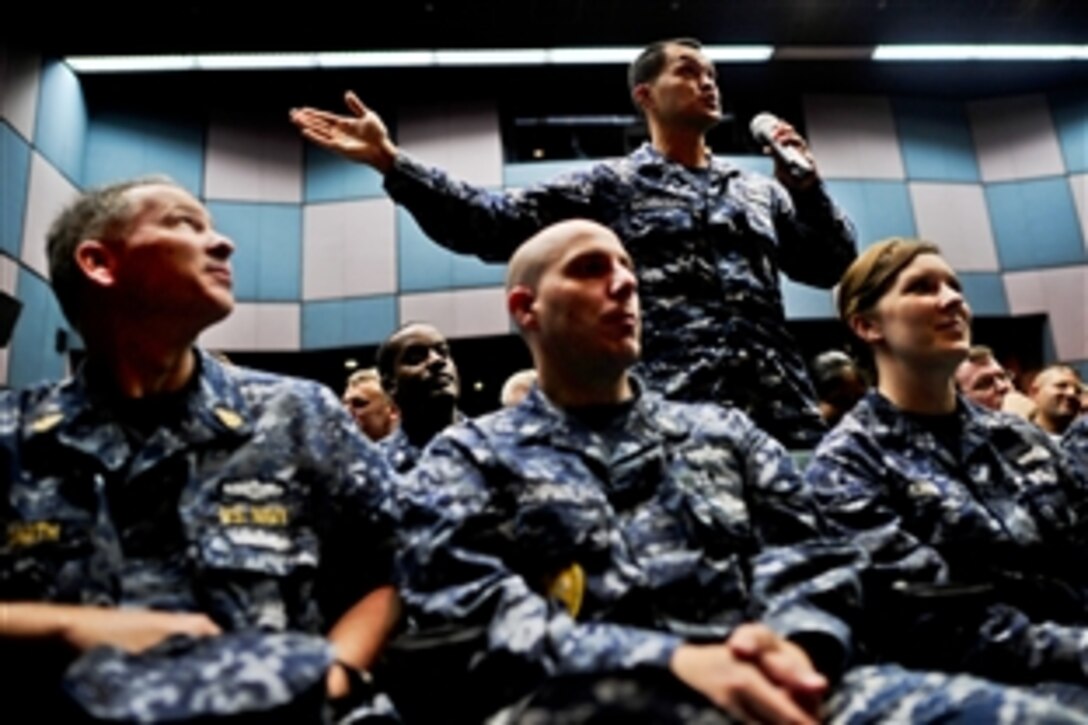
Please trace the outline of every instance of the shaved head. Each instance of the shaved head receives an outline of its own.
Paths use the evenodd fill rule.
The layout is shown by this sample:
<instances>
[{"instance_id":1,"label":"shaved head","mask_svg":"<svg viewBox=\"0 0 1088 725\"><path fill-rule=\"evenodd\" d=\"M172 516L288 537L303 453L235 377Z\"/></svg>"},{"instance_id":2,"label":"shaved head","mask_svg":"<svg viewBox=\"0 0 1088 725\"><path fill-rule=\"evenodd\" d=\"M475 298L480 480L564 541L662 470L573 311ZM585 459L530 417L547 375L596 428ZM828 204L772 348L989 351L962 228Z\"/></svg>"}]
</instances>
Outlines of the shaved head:
<instances>
[{"instance_id":1,"label":"shaved head","mask_svg":"<svg viewBox=\"0 0 1088 725\"><path fill-rule=\"evenodd\" d=\"M534 291L544 271L557 260L568 245L581 238L591 236L606 236L619 241L614 232L599 223L583 219L571 219L551 225L530 238L519 247L509 261L506 282L507 293L515 287L522 286Z\"/></svg>"}]
</instances>

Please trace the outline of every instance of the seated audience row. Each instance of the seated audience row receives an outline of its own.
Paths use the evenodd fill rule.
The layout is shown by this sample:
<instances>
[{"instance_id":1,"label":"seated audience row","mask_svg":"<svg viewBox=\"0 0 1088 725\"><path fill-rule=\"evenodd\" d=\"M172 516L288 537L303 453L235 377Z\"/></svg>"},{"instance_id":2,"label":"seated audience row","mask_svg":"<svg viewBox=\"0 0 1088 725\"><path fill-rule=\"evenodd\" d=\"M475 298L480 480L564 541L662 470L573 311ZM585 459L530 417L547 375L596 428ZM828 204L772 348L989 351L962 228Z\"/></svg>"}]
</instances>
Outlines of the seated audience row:
<instances>
[{"instance_id":1,"label":"seated audience row","mask_svg":"<svg viewBox=\"0 0 1088 725\"><path fill-rule=\"evenodd\" d=\"M405 484L408 547L400 571L401 593L421 637L458 625L477 641L451 669L478 671L459 701L441 700L442 713L466 712L488 695L513 707L506 717L519 722L649 721L653 722L814 721L1077 721L1084 716L1047 696L958 674L910 671L894 659L877 658L867 630L852 631L883 592L879 581L869 591L867 559L848 539L824 536L819 515L786 450L736 409L663 401L628 372L640 354L640 304L631 260L615 235L595 223L573 220L552 226L523 245L510 261L507 304L533 355L539 382L521 405L453 427L439 434Z\"/></svg>"},{"instance_id":2,"label":"seated audience row","mask_svg":"<svg viewBox=\"0 0 1088 725\"><path fill-rule=\"evenodd\" d=\"M1076 564L1084 554L1087 480L1045 433L1024 421L963 403L952 379L970 344L970 312L953 273L932 245L896 239L871 248L847 270L838 299L843 319L874 354L877 384L819 446L803 480L787 450L736 408L666 401L630 372L642 352L642 307L632 259L615 233L591 221L571 220L549 227L518 248L507 270L507 308L531 350L538 379L520 404L472 421L457 414L458 377L442 335L420 322L400 328L378 352L379 373L401 416L399 428L381 444L407 475L401 479L329 391L316 384L222 364L193 346L200 332L232 311L230 244L195 197L165 179L148 179L88 192L59 218L49 234L50 273L63 308L86 342L87 359L73 379L0 396L0 448L6 472L0 516L7 537L0 558L0 657L21 665L3 681L6 707L55 721L203 721L230 716L260 722L477 721L498 713L509 721L796 722L1088 722L1085 581ZM463 688L458 692L415 679L389 681L397 708L382 691L379 649L398 628L392 654Z\"/></svg>"}]
</instances>

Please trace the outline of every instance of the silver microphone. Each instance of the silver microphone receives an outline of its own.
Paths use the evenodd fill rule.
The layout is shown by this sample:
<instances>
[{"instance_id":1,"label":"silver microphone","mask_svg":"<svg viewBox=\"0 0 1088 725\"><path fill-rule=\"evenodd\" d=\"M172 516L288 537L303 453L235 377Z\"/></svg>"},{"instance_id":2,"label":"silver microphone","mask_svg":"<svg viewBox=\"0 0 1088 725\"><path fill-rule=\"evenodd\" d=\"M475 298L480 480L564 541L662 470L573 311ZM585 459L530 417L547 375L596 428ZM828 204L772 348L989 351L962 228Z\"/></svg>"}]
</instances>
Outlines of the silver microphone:
<instances>
[{"instance_id":1,"label":"silver microphone","mask_svg":"<svg viewBox=\"0 0 1088 725\"><path fill-rule=\"evenodd\" d=\"M797 147L785 145L773 140L773 132L781 120L769 112L762 112L751 119L750 130L753 137L761 145L771 147L775 155L785 163L791 176L795 178L802 178L814 172L814 168L812 164Z\"/></svg>"}]
</instances>

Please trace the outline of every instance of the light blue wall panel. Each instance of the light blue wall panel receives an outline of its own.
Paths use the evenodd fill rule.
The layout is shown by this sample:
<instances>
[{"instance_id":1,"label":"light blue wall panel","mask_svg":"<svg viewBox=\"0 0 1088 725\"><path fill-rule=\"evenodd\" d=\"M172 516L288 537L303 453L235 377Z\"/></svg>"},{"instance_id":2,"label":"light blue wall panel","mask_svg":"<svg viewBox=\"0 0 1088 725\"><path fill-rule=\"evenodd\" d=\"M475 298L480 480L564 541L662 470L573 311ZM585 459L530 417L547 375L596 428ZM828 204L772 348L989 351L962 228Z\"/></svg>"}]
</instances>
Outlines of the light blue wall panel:
<instances>
[{"instance_id":1,"label":"light blue wall panel","mask_svg":"<svg viewBox=\"0 0 1088 725\"><path fill-rule=\"evenodd\" d=\"M859 242L859 249L863 249L884 238L895 236L916 237L916 229L907 183L898 181L854 181L830 180L825 182L829 193L834 201L845 210L856 226Z\"/></svg>"},{"instance_id":2,"label":"light blue wall panel","mask_svg":"<svg viewBox=\"0 0 1088 725\"><path fill-rule=\"evenodd\" d=\"M324 349L354 345L375 344L384 340L396 327L396 298L390 295L381 297L307 302L303 303L302 316L302 349Z\"/></svg>"},{"instance_id":3,"label":"light blue wall panel","mask_svg":"<svg viewBox=\"0 0 1088 725\"><path fill-rule=\"evenodd\" d=\"M301 209L298 205L224 202L208 202L217 229L232 239L236 247L232 260L234 276L234 292L237 300L254 301L296 301L301 297L302 221Z\"/></svg>"},{"instance_id":4,"label":"light blue wall panel","mask_svg":"<svg viewBox=\"0 0 1088 725\"><path fill-rule=\"evenodd\" d=\"M402 292L416 292L471 287L503 285L505 274L505 264L486 264L475 256L455 254L441 247L425 235L408 212L398 207L396 213L399 287Z\"/></svg>"},{"instance_id":5,"label":"light blue wall panel","mask_svg":"<svg viewBox=\"0 0 1088 725\"><path fill-rule=\"evenodd\" d=\"M31 153L29 145L9 126L4 122L0 122L0 250L13 258L18 258L20 254L27 197Z\"/></svg>"},{"instance_id":6,"label":"light blue wall panel","mask_svg":"<svg viewBox=\"0 0 1088 725\"><path fill-rule=\"evenodd\" d=\"M1088 93L1082 92L1060 94L1051 98L1051 108L1066 169L1070 173L1079 173L1088 172Z\"/></svg>"},{"instance_id":7,"label":"light blue wall panel","mask_svg":"<svg viewBox=\"0 0 1088 725\"><path fill-rule=\"evenodd\" d=\"M1007 271L1083 263L1085 259L1084 246L1069 185L1064 176L1044 179L987 184L984 189L1001 267Z\"/></svg>"},{"instance_id":8,"label":"light blue wall panel","mask_svg":"<svg viewBox=\"0 0 1088 725\"><path fill-rule=\"evenodd\" d=\"M987 273L983 272L969 273L962 272L957 275L962 285L964 294L975 316L1006 316L1010 313L1004 284L999 273Z\"/></svg>"},{"instance_id":9,"label":"light blue wall panel","mask_svg":"<svg viewBox=\"0 0 1088 725\"><path fill-rule=\"evenodd\" d=\"M343 300L328 300L326 301L304 302L302 306L302 346L303 350L333 348L343 346L345 322L345 304Z\"/></svg>"},{"instance_id":10,"label":"light blue wall panel","mask_svg":"<svg viewBox=\"0 0 1088 725\"><path fill-rule=\"evenodd\" d=\"M58 380L65 375L65 360L63 354L56 351L56 336L58 330L67 330L67 326L51 288L43 279L20 267L17 284L17 293L24 306L13 333L10 349L8 384L14 388L26 386L44 380Z\"/></svg>"},{"instance_id":11,"label":"light blue wall panel","mask_svg":"<svg viewBox=\"0 0 1088 725\"><path fill-rule=\"evenodd\" d=\"M390 295L381 297L356 299L348 299L344 301L344 317L345 323L344 344L351 345L379 344L397 328L396 311L396 298Z\"/></svg>"},{"instance_id":12,"label":"light blue wall panel","mask_svg":"<svg viewBox=\"0 0 1088 725\"><path fill-rule=\"evenodd\" d=\"M505 164L503 171L503 183L508 188L520 188L550 181L564 175L589 169L599 162L595 160L563 160L559 161L528 162Z\"/></svg>"},{"instance_id":13,"label":"light blue wall panel","mask_svg":"<svg viewBox=\"0 0 1088 725\"><path fill-rule=\"evenodd\" d=\"M833 319L837 317L830 291L796 283L783 276L781 278L782 290L787 318L800 320L809 319Z\"/></svg>"},{"instance_id":14,"label":"light blue wall panel","mask_svg":"<svg viewBox=\"0 0 1088 725\"><path fill-rule=\"evenodd\" d=\"M307 142L305 147L304 200L307 203L338 201L384 196L383 179L381 174L368 166L350 161Z\"/></svg>"},{"instance_id":15,"label":"light blue wall panel","mask_svg":"<svg viewBox=\"0 0 1088 725\"><path fill-rule=\"evenodd\" d=\"M107 112L91 114L83 166L85 186L96 186L150 174L166 174L195 195L201 197L204 172L204 136L202 127L193 123L188 124L170 119L153 118L128 113Z\"/></svg>"},{"instance_id":16,"label":"light blue wall panel","mask_svg":"<svg viewBox=\"0 0 1088 725\"><path fill-rule=\"evenodd\" d=\"M774 172L774 161L770 156L760 155L746 155L742 156L727 156L719 157L726 161L746 171L762 174L768 176L773 176Z\"/></svg>"},{"instance_id":17,"label":"light blue wall panel","mask_svg":"<svg viewBox=\"0 0 1088 725\"><path fill-rule=\"evenodd\" d=\"M88 117L83 95L78 79L68 66L58 61L47 61L42 71L34 144L36 148L74 184L78 186L82 179L82 162L87 133Z\"/></svg>"},{"instance_id":18,"label":"light blue wall panel","mask_svg":"<svg viewBox=\"0 0 1088 725\"><path fill-rule=\"evenodd\" d=\"M913 99L895 99L893 106L898 134L908 179L931 181L979 181L980 176L969 125L962 102Z\"/></svg>"}]
</instances>

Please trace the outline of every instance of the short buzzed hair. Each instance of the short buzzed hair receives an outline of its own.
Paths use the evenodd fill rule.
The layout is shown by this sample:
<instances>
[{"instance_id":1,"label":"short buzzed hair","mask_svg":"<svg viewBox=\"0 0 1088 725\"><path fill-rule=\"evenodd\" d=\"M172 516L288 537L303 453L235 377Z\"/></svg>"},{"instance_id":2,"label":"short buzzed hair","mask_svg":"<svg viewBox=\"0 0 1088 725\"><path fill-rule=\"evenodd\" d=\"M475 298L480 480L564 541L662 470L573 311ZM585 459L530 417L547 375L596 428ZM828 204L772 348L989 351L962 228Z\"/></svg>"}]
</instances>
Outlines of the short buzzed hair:
<instances>
[{"instance_id":1,"label":"short buzzed hair","mask_svg":"<svg viewBox=\"0 0 1088 725\"><path fill-rule=\"evenodd\" d=\"M125 197L128 191L138 187L160 185L179 186L167 176L155 175L124 181L86 191L60 213L51 226L46 238L50 280L63 312L72 325L79 329L79 319L86 279L75 260L76 249L83 240L100 239L123 233L137 211Z\"/></svg>"},{"instance_id":2,"label":"short buzzed hair","mask_svg":"<svg viewBox=\"0 0 1088 725\"><path fill-rule=\"evenodd\" d=\"M369 368L364 368L354 371L348 378L346 384L346 388L351 388L362 383L371 382L376 382L381 384L380 376L376 368L371 367Z\"/></svg>"},{"instance_id":3,"label":"short buzzed hair","mask_svg":"<svg viewBox=\"0 0 1088 725\"><path fill-rule=\"evenodd\" d=\"M588 234L603 233L615 237L615 232L600 223L588 219L573 218L557 222L539 231L520 245L511 257L508 263L505 288L507 292L518 286L523 286L534 292L544 271L548 269L569 242L574 239Z\"/></svg>"},{"instance_id":4,"label":"short buzzed hair","mask_svg":"<svg viewBox=\"0 0 1088 725\"><path fill-rule=\"evenodd\" d=\"M667 59L666 48L672 45L678 45L698 50L702 49L702 43L695 38L682 37L680 38L668 39L654 42L644 48L630 65L628 69L628 86L632 96L636 87L642 84L650 82L657 78L665 68Z\"/></svg>"},{"instance_id":5,"label":"short buzzed hair","mask_svg":"<svg viewBox=\"0 0 1088 725\"><path fill-rule=\"evenodd\" d=\"M502 386L500 397L501 406L510 407L524 398L524 393L539 379L535 368L528 368L517 371L509 376Z\"/></svg>"},{"instance_id":6,"label":"short buzzed hair","mask_svg":"<svg viewBox=\"0 0 1088 725\"><path fill-rule=\"evenodd\" d=\"M396 358L401 346L400 342L397 338L410 328L415 327L427 327L435 330L442 334L435 326L430 323L417 320L406 322L392 332L379 346L375 354L375 363L380 382L384 390L388 393L396 388Z\"/></svg>"},{"instance_id":7,"label":"short buzzed hair","mask_svg":"<svg viewBox=\"0 0 1088 725\"><path fill-rule=\"evenodd\" d=\"M1078 370L1070 365L1063 363L1054 363L1045 367L1035 375L1032 381L1031 388L1033 392L1040 385L1040 381L1054 373L1063 372L1070 372L1079 384L1081 380L1080 374Z\"/></svg>"},{"instance_id":8,"label":"short buzzed hair","mask_svg":"<svg viewBox=\"0 0 1088 725\"><path fill-rule=\"evenodd\" d=\"M966 382L974 366L983 366L992 361L997 362L996 356L991 348L985 345L972 345L969 349L968 353L964 360L959 364L954 374L954 381L957 388L962 391Z\"/></svg>"},{"instance_id":9,"label":"short buzzed hair","mask_svg":"<svg viewBox=\"0 0 1088 725\"><path fill-rule=\"evenodd\" d=\"M861 372L857 362L845 352L840 350L829 350L819 354L813 359L811 367L813 384L820 400L828 400L841 385L844 379L851 371L860 378Z\"/></svg>"},{"instance_id":10,"label":"short buzzed hair","mask_svg":"<svg viewBox=\"0 0 1088 725\"><path fill-rule=\"evenodd\" d=\"M970 363L977 365L982 364L992 359L996 359L993 351L990 347L983 345L973 345L969 350L965 360Z\"/></svg>"}]
</instances>

